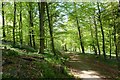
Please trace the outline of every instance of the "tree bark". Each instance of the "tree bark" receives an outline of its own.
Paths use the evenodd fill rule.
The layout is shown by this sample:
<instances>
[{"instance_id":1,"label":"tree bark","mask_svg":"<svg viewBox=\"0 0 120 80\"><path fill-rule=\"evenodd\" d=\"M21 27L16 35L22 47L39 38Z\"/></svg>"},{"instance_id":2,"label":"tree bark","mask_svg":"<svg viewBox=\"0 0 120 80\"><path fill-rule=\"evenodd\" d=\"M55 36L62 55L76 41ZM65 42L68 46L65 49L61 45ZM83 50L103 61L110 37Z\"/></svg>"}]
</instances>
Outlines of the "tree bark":
<instances>
[{"instance_id":1,"label":"tree bark","mask_svg":"<svg viewBox=\"0 0 120 80\"><path fill-rule=\"evenodd\" d=\"M117 27L118 25L117 30L118 37L117 40L118 40L117 45L117 52L118 56L117 59L118 63L118 67L119 73L117 74L120 74L120 26L119 28L120 22L118 21L116 22L118 22ZM119 18L118 20L120 19L120 4L120 0L119 0L118 9L118 14L117 18Z\"/></svg>"},{"instance_id":2,"label":"tree bark","mask_svg":"<svg viewBox=\"0 0 120 80\"><path fill-rule=\"evenodd\" d=\"M80 43L82 50L83 55L85 52L83 43L82 39L81 30L79 24L78 18L77 15L76 4L74 3L75 10L76 14L76 20L78 31L80 42Z\"/></svg>"},{"instance_id":3,"label":"tree bark","mask_svg":"<svg viewBox=\"0 0 120 80\"><path fill-rule=\"evenodd\" d=\"M114 10L113 8L112 14L113 18L112 22L113 20L113 29L114 41L115 51L116 59L118 59L117 46L117 37L116 36L117 32L116 28L117 30L116 21L117 17L115 15ZM111 4L113 7L112 3L111 1Z\"/></svg>"},{"instance_id":4,"label":"tree bark","mask_svg":"<svg viewBox=\"0 0 120 80\"><path fill-rule=\"evenodd\" d=\"M4 12L4 2L2 2L2 22L3 34L3 38L7 37L6 36L5 31L5 25ZM5 39L4 38L4 40L5 40Z\"/></svg>"},{"instance_id":5,"label":"tree bark","mask_svg":"<svg viewBox=\"0 0 120 80\"><path fill-rule=\"evenodd\" d=\"M16 21L16 2L14 2L14 15L13 28L13 46L15 46L15 33Z\"/></svg>"},{"instance_id":6,"label":"tree bark","mask_svg":"<svg viewBox=\"0 0 120 80\"><path fill-rule=\"evenodd\" d=\"M114 18L114 41L115 49L116 59L118 59L117 47L116 34L117 34L116 31L116 23Z\"/></svg>"},{"instance_id":7,"label":"tree bark","mask_svg":"<svg viewBox=\"0 0 120 80\"><path fill-rule=\"evenodd\" d=\"M39 20L40 34L40 44L39 53L43 54L44 52L44 21L45 7L45 2L40 2L42 3L38 3L39 13Z\"/></svg>"},{"instance_id":8,"label":"tree bark","mask_svg":"<svg viewBox=\"0 0 120 80\"><path fill-rule=\"evenodd\" d=\"M23 43L23 39L22 26L22 3L20 1L20 17L19 28L19 32L20 30L19 34L21 35L19 35L20 39L20 43L21 47Z\"/></svg>"},{"instance_id":9,"label":"tree bark","mask_svg":"<svg viewBox=\"0 0 120 80\"><path fill-rule=\"evenodd\" d=\"M83 42L82 39L81 32L78 20L78 18L76 16L77 25L79 36L81 46L82 50L82 53L85 53L84 48Z\"/></svg>"},{"instance_id":10,"label":"tree bark","mask_svg":"<svg viewBox=\"0 0 120 80\"><path fill-rule=\"evenodd\" d=\"M112 39L111 36L111 30L109 30L109 44L110 48L109 50L110 56L110 60L111 58L112 44L111 39Z\"/></svg>"},{"instance_id":11,"label":"tree bark","mask_svg":"<svg viewBox=\"0 0 120 80\"><path fill-rule=\"evenodd\" d=\"M54 54L55 56L56 54L54 46L54 45L53 32L52 25L51 27L51 22L49 12L49 8L47 3L46 2L46 7L48 19L49 26L49 30L51 42L52 51Z\"/></svg>"},{"instance_id":12,"label":"tree bark","mask_svg":"<svg viewBox=\"0 0 120 80\"><path fill-rule=\"evenodd\" d=\"M99 57L101 55L100 46L99 45L98 34L97 23L96 25L95 15L94 17L94 21L95 31L96 41L99 54Z\"/></svg>"},{"instance_id":13,"label":"tree bark","mask_svg":"<svg viewBox=\"0 0 120 80\"><path fill-rule=\"evenodd\" d=\"M118 36L117 41L118 39L117 44L117 49L116 60L117 58L119 65L119 69L120 67L120 29L119 24L120 26L120 20L119 22L120 18L120 0L119 0L118 9L118 14L117 19L118 17L117 24L118 22L117 27L117 32Z\"/></svg>"},{"instance_id":14,"label":"tree bark","mask_svg":"<svg viewBox=\"0 0 120 80\"><path fill-rule=\"evenodd\" d=\"M119 29L120 22L119 21L116 22L118 23L117 26L118 26L117 29L118 38L117 41L118 39L117 46L117 59L120 60L119 55L120 57L120 27ZM118 20L120 19L120 4L120 0L119 0L118 9L118 14L117 18L119 18Z\"/></svg>"},{"instance_id":15,"label":"tree bark","mask_svg":"<svg viewBox=\"0 0 120 80\"><path fill-rule=\"evenodd\" d=\"M29 34L30 38L30 44L31 48L33 46L35 49L35 42L34 33L33 26L34 28L33 23L33 13L32 15L33 11L32 8L33 10L32 6L32 2L29 2L29 14L30 26L30 36Z\"/></svg>"},{"instance_id":16,"label":"tree bark","mask_svg":"<svg viewBox=\"0 0 120 80\"><path fill-rule=\"evenodd\" d=\"M92 40L92 46L94 50L95 55L97 55L97 50L95 46L94 36L93 35L93 31L91 26L90 24L90 28Z\"/></svg>"},{"instance_id":17,"label":"tree bark","mask_svg":"<svg viewBox=\"0 0 120 80\"><path fill-rule=\"evenodd\" d=\"M32 7L31 2L29 2L29 12L28 10L29 16L29 44L32 48L32 16L31 7L31 5Z\"/></svg>"},{"instance_id":18,"label":"tree bark","mask_svg":"<svg viewBox=\"0 0 120 80\"><path fill-rule=\"evenodd\" d=\"M103 28L101 17L101 13L99 3L97 1L98 12L99 10L98 18L100 25L102 36L102 42L103 44L102 46L104 58L105 60L106 58L105 45L105 40Z\"/></svg>"}]
</instances>

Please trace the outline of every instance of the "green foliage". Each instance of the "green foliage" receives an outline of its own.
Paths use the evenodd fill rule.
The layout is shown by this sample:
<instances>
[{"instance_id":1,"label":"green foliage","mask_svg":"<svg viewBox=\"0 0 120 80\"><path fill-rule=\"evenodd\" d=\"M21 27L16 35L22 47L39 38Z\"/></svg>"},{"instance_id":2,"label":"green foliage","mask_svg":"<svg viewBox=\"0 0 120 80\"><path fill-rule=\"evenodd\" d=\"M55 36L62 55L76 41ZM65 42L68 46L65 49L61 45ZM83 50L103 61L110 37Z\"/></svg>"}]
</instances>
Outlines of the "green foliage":
<instances>
[{"instance_id":1,"label":"green foliage","mask_svg":"<svg viewBox=\"0 0 120 80\"><path fill-rule=\"evenodd\" d=\"M25 45L20 46L22 45L15 45L12 47L17 48L18 48L22 50L26 50L28 52L36 52L37 50L32 47Z\"/></svg>"},{"instance_id":2,"label":"green foliage","mask_svg":"<svg viewBox=\"0 0 120 80\"><path fill-rule=\"evenodd\" d=\"M51 24L53 33L53 37L54 41L55 49L59 49L62 50L63 44L66 44L69 51L73 50L75 48L80 48L81 50L80 43L77 27L76 18L77 16L78 18L79 26L81 29L82 40L85 48L87 53L90 49L89 47L92 45L97 45L96 42L95 33L94 35L95 29L95 27L93 17L94 15L97 24L98 32L97 31L100 47L101 51L102 49L102 38L100 26L98 19L98 14L97 3L75 3L76 6L76 10L74 4L74 3L50 3L49 7ZM37 48L39 48L39 27L38 6L38 4L34 2L32 2L32 8L31 8L33 15L33 26L34 27L30 28L29 22L29 13L28 13L30 9L29 4L28 2L17 2L17 15L15 31L16 33L16 44L21 42L20 41L19 39L20 37L20 24L19 26L20 20L20 10L22 10L22 28L21 28L24 35L22 35L23 37L23 43L24 43L21 48L20 45L15 45L15 47L23 49L27 49L27 50L32 52L37 51L32 48L32 47L27 46L23 46L29 44L29 36L32 35L28 32L31 30L35 31L34 32L36 47ZM119 22L119 18L114 19L117 15L118 2L112 2L110 3L100 3L101 14L101 18L103 26L105 37L106 53L109 53L109 48L110 50L109 43L109 34L110 36L109 30L109 28L111 32L114 33L114 29L113 31L114 24L115 24L115 26L119 25L115 23L113 22ZM13 23L14 15L13 16L14 8L14 3L12 2L6 2L4 6L5 16L5 29L6 35L5 39L9 41L9 40L12 41L13 34L12 36ZM47 47L48 45L47 49L51 49L51 42L50 37L48 24L47 15L45 15L44 27L45 29L45 43ZM114 34L113 34L111 38L112 41L114 41ZM115 49L114 46L112 46L112 50L114 53ZM93 39L91 36L91 31L93 31ZM114 45L114 42L111 44ZM95 41L95 43L92 42ZM21 5L22 3L22 7ZM91 30L90 28L91 26Z\"/></svg>"},{"instance_id":3,"label":"green foliage","mask_svg":"<svg viewBox=\"0 0 120 80\"><path fill-rule=\"evenodd\" d=\"M35 62L36 65L39 66L42 70L42 77L40 78L65 78L63 77L71 78L69 77L73 78L72 77L68 75L65 68L64 67L64 71L67 73L63 73L59 71L60 68L55 67L54 64L46 62L42 63ZM52 65L53 65L53 66L52 67ZM56 75L56 73L57 73L57 74Z\"/></svg>"},{"instance_id":4,"label":"green foliage","mask_svg":"<svg viewBox=\"0 0 120 80\"><path fill-rule=\"evenodd\" d=\"M13 50L7 49L8 50L3 50L2 53L3 56L18 56L19 54L19 53Z\"/></svg>"},{"instance_id":5,"label":"green foliage","mask_svg":"<svg viewBox=\"0 0 120 80\"><path fill-rule=\"evenodd\" d=\"M101 34L101 26L99 22L101 21L104 33L105 39L105 46L106 54L109 55L111 50L112 59L110 59L104 60L103 55L100 55L98 59L93 55L91 56L90 54L86 54L87 58L94 59L95 59L100 62L102 62L110 66L116 64L116 60L113 59L115 55L115 51L119 53L119 49L117 50L115 50L116 48L116 43L118 47L119 48L119 41L120 31L119 27L120 19L118 13L118 3L116 2L106 3L94 3L90 2L86 3L83 2L79 3L48 3L49 7L49 12L51 29L53 37L52 38L49 32L49 27L47 14L45 8L45 14L43 22L44 22L44 32L45 37L40 37L40 32L41 32L39 22L42 21L39 17L39 13L38 4L37 2L16 2L16 22L14 22L15 17L13 13L14 13L14 2L4 2L3 10L4 12L5 23L3 30L5 30L6 37L0 39L5 40L4 42L3 40L3 44L9 48L7 49L3 49L3 57L14 57L13 59L13 60L17 59L15 57L17 57L21 55L25 57L26 56L33 57L31 58L38 57L42 57L42 60L38 59L35 59L34 64L35 69L30 70L32 71L26 70L27 66L31 65L32 64L23 63L26 61L22 60L23 64L22 68L27 73L19 75L19 77L21 76L26 77L28 73L29 74L28 76L34 75L32 77L36 75L37 77L43 78L47 78L51 77L56 78L63 76L64 78L65 76L70 77L66 74L61 73L63 72L58 71L62 69L59 65L63 65L64 63L65 62L69 60L68 56L63 53L66 51L72 51L79 52L80 54L82 46L80 46L82 43L86 53L93 53L95 48L96 48L97 52L98 52L98 43L101 50L101 54L103 54L102 50L104 49L103 46L102 38L103 34ZM55 40L54 41L56 56L53 54L51 44L51 39ZM10 75L6 73L4 74L3 72L3 77L5 78L9 77L10 78L16 77L16 75ZM44 38L45 41L41 42L45 44L45 47L44 46L40 47L40 38ZM44 52L44 54L38 54L37 50L43 48L46 48L41 50L45 51ZM15 37L15 43L17 44L13 45L13 37ZM100 13L97 8L98 4L99 4L100 9ZM14 66L9 66L11 67L9 68L14 70ZM13 30L15 30L15 36L13 34ZM16 23L14 29L13 24L13 23ZM63 67L64 71L68 69ZM35 40L35 48L33 45ZM37 75L35 74L38 70L38 74ZM30 16L30 12L31 10L32 14ZM97 44L97 39L98 37L98 42ZM1 17L3 18L2 15L1 13ZM15 67L16 70L18 68L16 67ZM32 6L28 5L31 4ZM84 55L81 56L84 57ZM109 58L109 56L106 57ZM21 41L22 38L22 43ZM29 44L32 43L31 45ZM37 62L40 61L42 62ZM97 33L97 37L96 36Z\"/></svg>"},{"instance_id":6,"label":"green foliage","mask_svg":"<svg viewBox=\"0 0 120 80\"><path fill-rule=\"evenodd\" d=\"M3 60L6 59L9 61L9 59L11 63L12 61L12 64L9 64L5 66L4 67L3 77L1 78L5 79L7 78L16 79L21 78L19 79L26 78L66 78L64 77L68 78L72 78L71 76L67 74L67 69L64 67L60 68L62 67L56 65L61 65L62 63L61 64L62 60L59 58L55 58L54 55L46 51L46 53L44 54L29 54L19 55L19 57L16 55L15 57L15 54L19 53L20 54L19 52L15 52L14 50L9 50L6 52L10 54L3 55ZM27 60L27 58L32 59L34 58L35 61L31 61ZM41 57L44 57L44 59L39 58ZM5 52L5 50L3 54L7 53ZM20 68L20 72L19 70Z\"/></svg>"}]
</instances>

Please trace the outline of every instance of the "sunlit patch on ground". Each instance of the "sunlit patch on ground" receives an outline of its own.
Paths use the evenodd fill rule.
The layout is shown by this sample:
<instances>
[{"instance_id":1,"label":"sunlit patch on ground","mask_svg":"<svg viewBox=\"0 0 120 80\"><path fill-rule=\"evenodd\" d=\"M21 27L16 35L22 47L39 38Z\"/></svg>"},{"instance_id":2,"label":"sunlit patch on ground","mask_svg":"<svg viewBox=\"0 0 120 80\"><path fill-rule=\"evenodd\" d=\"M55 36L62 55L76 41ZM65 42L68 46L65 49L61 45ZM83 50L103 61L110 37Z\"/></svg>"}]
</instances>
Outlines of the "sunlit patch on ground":
<instances>
[{"instance_id":1,"label":"sunlit patch on ground","mask_svg":"<svg viewBox=\"0 0 120 80\"><path fill-rule=\"evenodd\" d=\"M75 56L70 55L70 59L66 64L69 69L69 73L73 75L74 77L79 78L83 80L103 80L103 78L106 78L100 74L89 66L83 61L85 60L83 60L78 56L80 55L73 55Z\"/></svg>"},{"instance_id":2,"label":"sunlit patch on ground","mask_svg":"<svg viewBox=\"0 0 120 80\"><path fill-rule=\"evenodd\" d=\"M97 80L102 80L100 76L100 74L95 71L90 70L86 70L80 71L75 69L69 68L70 70L70 72L73 76L74 74L74 77L83 79L84 80L94 80L92 79Z\"/></svg>"}]
</instances>

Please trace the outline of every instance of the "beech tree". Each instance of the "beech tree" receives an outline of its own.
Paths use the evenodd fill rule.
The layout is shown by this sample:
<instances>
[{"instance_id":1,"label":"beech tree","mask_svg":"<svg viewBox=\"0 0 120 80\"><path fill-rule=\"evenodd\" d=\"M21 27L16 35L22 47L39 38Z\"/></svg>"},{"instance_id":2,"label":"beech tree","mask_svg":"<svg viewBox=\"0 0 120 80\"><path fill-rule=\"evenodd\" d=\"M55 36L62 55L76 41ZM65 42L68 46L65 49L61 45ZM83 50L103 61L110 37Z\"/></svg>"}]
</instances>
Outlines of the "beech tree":
<instances>
[{"instance_id":1,"label":"beech tree","mask_svg":"<svg viewBox=\"0 0 120 80\"><path fill-rule=\"evenodd\" d=\"M52 50L54 54L55 56L56 54L54 44L53 34L53 30L51 29L53 29L51 25L51 21L49 13L49 7L47 3L46 2L46 7L48 19L49 27L49 31L51 40L51 44Z\"/></svg>"},{"instance_id":2,"label":"beech tree","mask_svg":"<svg viewBox=\"0 0 120 80\"><path fill-rule=\"evenodd\" d=\"M77 14L76 4L74 2L76 16L76 20L78 31L80 42L80 44L82 49L82 53L85 53L84 47L82 39L82 34L81 36L82 32L81 34L81 27L80 29L78 18L77 16L78 12Z\"/></svg>"},{"instance_id":3,"label":"beech tree","mask_svg":"<svg viewBox=\"0 0 120 80\"><path fill-rule=\"evenodd\" d=\"M55 55L57 55L57 52L62 51L72 51L82 53L100 54L99 55L98 57L103 55L105 59L109 56L112 59L115 55L117 60L119 57L119 31L118 27L119 23L119 17L118 13L119 13L118 3L110 2L112 3L85 3L81 2L77 3L73 2L69 3L53 3L45 2L41 1L43 2L10 2L2 2L2 17L3 25L2 23L3 33L3 38L4 40L13 42L13 46L18 45L22 47L22 46L26 45L36 50L39 49L39 53L45 53L47 50L52 52Z\"/></svg>"},{"instance_id":4,"label":"beech tree","mask_svg":"<svg viewBox=\"0 0 120 80\"><path fill-rule=\"evenodd\" d=\"M19 28L19 33L20 43L22 47L23 41L23 37L22 26L23 26L22 23L22 3L20 1L20 15Z\"/></svg>"},{"instance_id":5,"label":"beech tree","mask_svg":"<svg viewBox=\"0 0 120 80\"><path fill-rule=\"evenodd\" d=\"M3 34L3 38L7 37L6 36L5 31L5 24L4 11L4 2L2 2L2 24Z\"/></svg>"},{"instance_id":6,"label":"beech tree","mask_svg":"<svg viewBox=\"0 0 120 80\"><path fill-rule=\"evenodd\" d=\"M42 3L38 3L39 13L39 20L40 34L40 51L39 49L40 53L42 53L43 55L44 51L44 22L45 8L45 2L40 2Z\"/></svg>"},{"instance_id":7,"label":"beech tree","mask_svg":"<svg viewBox=\"0 0 120 80\"><path fill-rule=\"evenodd\" d=\"M15 46L15 33L16 21L16 2L14 2L14 15L13 28L13 46Z\"/></svg>"},{"instance_id":8,"label":"beech tree","mask_svg":"<svg viewBox=\"0 0 120 80\"><path fill-rule=\"evenodd\" d=\"M100 25L102 36L102 45L103 43L102 47L104 58L106 59L105 44L105 39L103 27L101 17L101 12L100 7L98 1L97 4L98 10L99 14L98 12L98 18Z\"/></svg>"}]
</instances>

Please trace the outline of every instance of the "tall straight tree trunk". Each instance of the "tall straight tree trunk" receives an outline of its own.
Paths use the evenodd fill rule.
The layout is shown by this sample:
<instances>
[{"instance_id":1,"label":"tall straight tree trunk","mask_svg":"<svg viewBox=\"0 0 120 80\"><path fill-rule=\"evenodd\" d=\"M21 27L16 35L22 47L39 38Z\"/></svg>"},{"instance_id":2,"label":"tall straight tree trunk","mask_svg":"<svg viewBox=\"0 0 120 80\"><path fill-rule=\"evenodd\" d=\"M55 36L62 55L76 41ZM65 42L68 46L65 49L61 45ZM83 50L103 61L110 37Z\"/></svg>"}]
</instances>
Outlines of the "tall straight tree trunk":
<instances>
[{"instance_id":1,"label":"tall straight tree trunk","mask_svg":"<svg viewBox=\"0 0 120 80\"><path fill-rule=\"evenodd\" d=\"M111 30L109 30L109 44L110 48L109 51L110 55L110 59L111 59L111 55L112 47L112 42L111 38L112 40L111 35Z\"/></svg>"},{"instance_id":2,"label":"tall straight tree trunk","mask_svg":"<svg viewBox=\"0 0 120 80\"><path fill-rule=\"evenodd\" d=\"M99 57L101 53L100 49L98 37L98 31L96 22L95 15L94 17L94 21L95 31L96 41L99 54Z\"/></svg>"},{"instance_id":3,"label":"tall straight tree trunk","mask_svg":"<svg viewBox=\"0 0 120 80\"><path fill-rule=\"evenodd\" d=\"M32 33L32 42L34 49L36 48L35 39L34 31L33 28L34 28L33 23L33 13L32 15L33 11L34 10L31 10L31 21ZM32 9L32 4L31 2L31 7L30 8Z\"/></svg>"},{"instance_id":4,"label":"tall straight tree trunk","mask_svg":"<svg viewBox=\"0 0 120 80\"><path fill-rule=\"evenodd\" d=\"M2 2L2 22L3 34L3 38L7 37L6 36L5 31L5 25L4 12L4 2ZM5 40L5 39L4 38L4 40Z\"/></svg>"},{"instance_id":5,"label":"tall straight tree trunk","mask_svg":"<svg viewBox=\"0 0 120 80\"><path fill-rule=\"evenodd\" d=\"M102 24L101 15L100 7L98 2L97 1L98 12L99 10L98 19L99 21L102 34L102 40L103 46L102 46L104 58L105 60L106 58L105 45L105 40L103 28Z\"/></svg>"},{"instance_id":6,"label":"tall straight tree trunk","mask_svg":"<svg viewBox=\"0 0 120 80\"><path fill-rule=\"evenodd\" d=\"M82 39L81 30L79 24L78 18L77 15L76 4L74 3L75 10L76 14L76 20L78 31L80 42L81 47L82 49L82 53L85 53L84 47Z\"/></svg>"},{"instance_id":7,"label":"tall straight tree trunk","mask_svg":"<svg viewBox=\"0 0 120 80\"><path fill-rule=\"evenodd\" d=\"M32 41L34 49L36 48L35 39L34 30L32 30Z\"/></svg>"},{"instance_id":8,"label":"tall straight tree trunk","mask_svg":"<svg viewBox=\"0 0 120 80\"><path fill-rule=\"evenodd\" d=\"M117 47L116 34L116 28L115 19L114 22L114 41L115 49L116 59L118 59Z\"/></svg>"},{"instance_id":9,"label":"tall straight tree trunk","mask_svg":"<svg viewBox=\"0 0 120 80\"><path fill-rule=\"evenodd\" d=\"M30 30L32 29L29 29L29 44L32 48L32 40L31 31Z\"/></svg>"},{"instance_id":10,"label":"tall straight tree trunk","mask_svg":"<svg viewBox=\"0 0 120 80\"><path fill-rule=\"evenodd\" d=\"M120 26L119 28L120 22L118 21L117 20L118 24L117 27L118 25L117 30L118 37L117 41L118 39L117 46L117 52L118 56L117 59L118 63L118 67L119 73L117 74L120 74ZM118 11L117 19L118 17L120 20L120 0L119 0Z\"/></svg>"},{"instance_id":11,"label":"tall straight tree trunk","mask_svg":"<svg viewBox=\"0 0 120 80\"><path fill-rule=\"evenodd\" d=\"M93 31L91 26L90 24L90 28L92 40L93 45L92 43L93 50L94 48L95 55L97 55L97 50L95 46L94 36L93 35Z\"/></svg>"},{"instance_id":12,"label":"tall straight tree trunk","mask_svg":"<svg viewBox=\"0 0 120 80\"><path fill-rule=\"evenodd\" d=\"M14 15L13 28L13 46L15 46L15 32L16 20L16 2L14 2Z\"/></svg>"},{"instance_id":13,"label":"tall straight tree trunk","mask_svg":"<svg viewBox=\"0 0 120 80\"><path fill-rule=\"evenodd\" d=\"M76 17L78 31L79 35L80 42L82 50L82 53L85 53L83 44L82 39L81 32L78 20Z\"/></svg>"},{"instance_id":14,"label":"tall straight tree trunk","mask_svg":"<svg viewBox=\"0 0 120 80\"><path fill-rule=\"evenodd\" d=\"M19 36L20 40L20 44L22 47L23 40L22 27L22 3L20 1L20 17L19 28L19 32L20 30L19 34L21 34Z\"/></svg>"},{"instance_id":15,"label":"tall straight tree trunk","mask_svg":"<svg viewBox=\"0 0 120 80\"><path fill-rule=\"evenodd\" d=\"M32 12L33 14L32 8L33 10L32 6L32 2L29 2L29 14L30 26L30 36L29 34L30 38L30 45L34 47L35 49L35 41L34 37L33 24L33 16Z\"/></svg>"},{"instance_id":16,"label":"tall straight tree trunk","mask_svg":"<svg viewBox=\"0 0 120 80\"><path fill-rule=\"evenodd\" d=\"M40 34L40 46L39 50L40 52L39 53L43 54L44 52L44 22L45 8L45 2L40 2L42 3L38 3L39 13L39 20Z\"/></svg>"},{"instance_id":17,"label":"tall straight tree trunk","mask_svg":"<svg viewBox=\"0 0 120 80\"><path fill-rule=\"evenodd\" d=\"M29 12L28 10L29 16L29 44L32 48L32 15L31 8L32 8L31 5L32 7L31 2L29 2Z\"/></svg>"},{"instance_id":18,"label":"tall straight tree trunk","mask_svg":"<svg viewBox=\"0 0 120 80\"><path fill-rule=\"evenodd\" d=\"M116 60L117 58L119 65L118 66L120 69L120 29L119 24L120 26L120 21L117 21L118 22L117 27L117 31L118 37L117 41L118 39L117 44L117 49ZM120 20L120 0L119 0L118 11L118 17L117 15L118 20Z\"/></svg>"},{"instance_id":19,"label":"tall straight tree trunk","mask_svg":"<svg viewBox=\"0 0 120 80\"><path fill-rule=\"evenodd\" d=\"M49 30L51 42L52 51L54 54L55 56L56 54L54 46L54 45L53 32L52 25L51 27L51 22L49 12L49 8L47 3L46 2L46 7L48 19L49 26Z\"/></svg>"},{"instance_id":20,"label":"tall straight tree trunk","mask_svg":"<svg viewBox=\"0 0 120 80\"><path fill-rule=\"evenodd\" d=\"M116 59L118 59L117 46L117 37L116 36L117 32L116 27L117 29L116 24L116 18L117 18L114 14L114 8L112 12L113 20L112 19L113 23L113 27L114 39L114 43L115 49ZM112 6L112 1L111 4Z\"/></svg>"},{"instance_id":21,"label":"tall straight tree trunk","mask_svg":"<svg viewBox=\"0 0 120 80\"><path fill-rule=\"evenodd\" d=\"M119 63L120 59L119 60L120 52L120 28L118 26L116 32L118 35L117 41L118 40L117 42L116 40L116 59L118 60L119 66L120 68L120 61ZM118 9L118 13L117 18L120 18L120 0L119 0ZM120 25L120 23L119 21L117 26ZM116 30L116 27L115 28Z\"/></svg>"}]
</instances>

